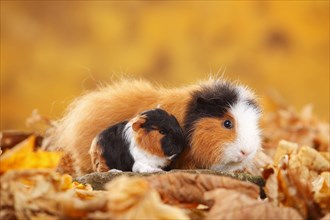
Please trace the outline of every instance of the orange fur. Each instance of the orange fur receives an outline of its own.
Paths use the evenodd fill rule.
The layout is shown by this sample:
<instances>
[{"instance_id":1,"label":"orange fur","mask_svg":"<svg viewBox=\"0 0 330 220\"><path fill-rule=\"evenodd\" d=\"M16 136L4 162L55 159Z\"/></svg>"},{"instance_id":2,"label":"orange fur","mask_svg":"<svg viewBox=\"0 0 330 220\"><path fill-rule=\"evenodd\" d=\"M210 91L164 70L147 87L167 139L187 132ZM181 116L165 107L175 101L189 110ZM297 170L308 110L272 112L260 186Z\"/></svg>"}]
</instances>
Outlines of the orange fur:
<instances>
[{"instance_id":1,"label":"orange fur","mask_svg":"<svg viewBox=\"0 0 330 220\"><path fill-rule=\"evenodd\" d=\"M159 130L154 130L146 133L145 129L141 128L141 127L146 121L146 116L142 115L139 115L130 121L132 121L132 129L134 130L135 134L135 139L138 145L144 150L150 153L150 154L158 156L163 157L165 156L163 150L162 151L160 140L162 139L163 135L162 135L157 131Z\"/></svg>"},{"instance_id":2,"label":"orange fur","mask_svg":"<svg viewBox=\"0 0 330 220\"><path fill-rule=\"evenodd\" d=\"M178 122L182 125L184 119L186 107L190 98L190 94L197 86L193 86L179 89L168 89L153 86L149 83L139 80L130 81L124 80L119 83L99 89L99 90L91 92L79 98L70 105L64 117L58 121L56 130L51 138L54 145L59 148L72 155L74 162L74 166L77 171L77 175L85 174L93 171L90 156L88 153L93 139L99 132L110 126L122 121L131 119L139 113L155 107L160 104L164 110L176 116Z\"/></svg>"},{"instance_id":3,"label":"orange fur","mask_svg":"<svg viewBox=\"0 0 330 220\"><path fill-rule=\"evenodd\" d=\"M160 139L161 140L163 136L163 135L158 132L158 130L153 130L149 132L147 132L143 129L140 129L136 132L135 137L136 141L139 146L144 150L148 152L153 155L161 157L165 157L165 155L161 147Z\"/></svg>"},{"instance_id":4,"label":"orange fur","mask_svg":"<svg viewBox=\"0 0 330 220\"><path fill-rule=\"evenodd\" d=\"M215 164L219 163L222 156L222 152L224 149L224 144L227 143L233 142L236 138L235 126L231 129L227 129L223 127L223 123L226 119L230 119L235 125L234 117L227 113L222 119L214 118L203 118L198 121L195 125L195 131L191 139L190 149L183 152L185 158L185 163L181 163L179 167L188 169L197 168L208 168ZM207 158L207 160L204 159Z\"/></svg>"}]
</instances>

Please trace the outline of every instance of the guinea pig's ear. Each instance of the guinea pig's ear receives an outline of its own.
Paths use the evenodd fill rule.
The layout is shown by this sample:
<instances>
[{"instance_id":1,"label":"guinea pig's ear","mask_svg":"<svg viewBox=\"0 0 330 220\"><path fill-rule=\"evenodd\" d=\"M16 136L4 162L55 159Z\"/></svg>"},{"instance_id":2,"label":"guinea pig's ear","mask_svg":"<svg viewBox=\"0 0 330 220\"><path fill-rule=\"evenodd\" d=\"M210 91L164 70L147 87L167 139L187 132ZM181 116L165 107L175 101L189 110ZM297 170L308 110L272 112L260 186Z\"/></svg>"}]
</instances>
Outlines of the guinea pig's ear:
<instances>
[{"instance_id":1,"label":"guinea pig's ear","mask_svg":"<svg viewBox=\"0 0 330 220\"><path fill-rule=\"evenodd\" d=\"M208 102L205 98L201 97L197 97L196 100L195 105L196 103L196 108L199 109L204 109L208 104L209 106L209 100Z\"/></svg>"},{"instance_id":2,"label":"guinea pig's ear","mask_svg":"<svg viewBox=\"0 0 330 220\"><path fill-rule=\"evenodd\" d=\"M197 97L196 102L197 105L202 105L206 104L206 100L202 97Z\"/></svg>"},{"instance_id":3,"label":"guinea pig's ear","mask_svg":"<svg viewBox=\"0 0 330 220\"><path fill-rule=\"evenodd\" d=\"M161 106L161 104L158 104L156 107L156 109L162 109Z\"/></svg>"},{"instance_id":4,"label":"guinea pig's ear","mask_svg":"<svg viewBox=\"0 0 330 220\"><path fill-rule=\"evenodd\" d=\"M146 116L144 115L140 115L136 116L136 117L132 119L132 128L135 132L139 130L146 121Z\"/></svg>"},{"instance_id":5,"label":"guinea pig's ear","mask_svg":"<svg viewBox=\"0 0 330 220\"><path fill-rule=\"evenodd\" d=\"M212 108L216 107L217 105L214 100L208 99L204 97L199 96L199 97L196 98L195 105L195 111L199 112L208 111Z\"/></svg>"}]
</instances>

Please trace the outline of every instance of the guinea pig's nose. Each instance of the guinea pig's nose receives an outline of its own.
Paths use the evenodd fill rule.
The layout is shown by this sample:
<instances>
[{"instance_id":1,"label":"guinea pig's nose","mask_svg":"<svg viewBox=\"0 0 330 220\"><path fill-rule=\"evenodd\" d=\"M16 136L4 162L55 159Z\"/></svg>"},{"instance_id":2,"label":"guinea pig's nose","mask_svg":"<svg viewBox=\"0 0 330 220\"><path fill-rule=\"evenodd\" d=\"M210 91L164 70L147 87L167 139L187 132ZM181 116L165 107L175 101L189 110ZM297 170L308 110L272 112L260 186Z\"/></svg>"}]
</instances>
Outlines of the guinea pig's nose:
<instances>
[{"instance_id":1,"label":"guinea pig's nose","mask_svg":"<svg viewBox=\"0 0 330 220\"><path fill-rule=\"evenodd\" d=\"M242 157L246 157L252 152L250 152L246 150L240 150L240 153Z\"/></svg>"}]
</instances>

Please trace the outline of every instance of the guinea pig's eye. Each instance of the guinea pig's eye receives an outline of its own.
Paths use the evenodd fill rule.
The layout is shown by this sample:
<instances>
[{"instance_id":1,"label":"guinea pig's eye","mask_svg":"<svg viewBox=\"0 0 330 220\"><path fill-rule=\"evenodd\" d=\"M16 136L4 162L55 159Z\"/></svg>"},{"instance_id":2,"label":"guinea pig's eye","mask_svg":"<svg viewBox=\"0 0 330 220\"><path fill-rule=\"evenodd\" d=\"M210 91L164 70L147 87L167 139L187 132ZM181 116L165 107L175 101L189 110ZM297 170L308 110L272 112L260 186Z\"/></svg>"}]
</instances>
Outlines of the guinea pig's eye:
<instances>
[{"instance_id":1,"label":"guinea pig's eye","mask_svg":"<svg viewBox=\"0 0 330 220\"><path fill-rule=\"evenodd\" d=\"M232 122L230 121L232 120L225 120L223 124L224 127L228 129L231 129L233 126Z\"/></svg>"},{"instance_id":2,"label":"guinea pig's eye","mask_svg":"<svg viewBox=\"0 0 330 220\"><path fill-rule=\"evenodd\" d=\"M165 135L167 132L164 130L159 130L159 133L163 135Z\"/></svg>"}]
</instances>

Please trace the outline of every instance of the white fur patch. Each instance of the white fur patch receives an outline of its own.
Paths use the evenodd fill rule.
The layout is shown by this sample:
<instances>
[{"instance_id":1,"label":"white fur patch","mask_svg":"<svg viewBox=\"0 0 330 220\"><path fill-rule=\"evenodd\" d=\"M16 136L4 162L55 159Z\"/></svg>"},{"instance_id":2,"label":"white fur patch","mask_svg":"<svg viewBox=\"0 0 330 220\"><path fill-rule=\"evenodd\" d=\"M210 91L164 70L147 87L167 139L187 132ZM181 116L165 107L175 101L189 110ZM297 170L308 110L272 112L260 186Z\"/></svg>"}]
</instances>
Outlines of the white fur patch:
<instances>
[{"instance_id":1,"label":"white fur patch","mask_svg":"<svg viewBox=\"0 0 330 220\"><path fill-rule=\"evenodd\" d=\"M131 122L129 122L125 127L124 132L124 136L125 138L130 144L129 148L133 158L135 162L132 169L133 172L155 172L164 171L160 168L164 168L167 164L168 166L168 160L165 158L159 157L151 154L145 151L140 147L138 145L135 140L134 133Z\"/></svg>"},{"instance_id":2,"label":"white fur patch","mask_svg":"<svg viewBox=\"0 0 330 220\"><path fill-rule=\"evenodd\" d=\"M248 99L253 99L253 94L247 89L242 87L238 87L238 92L239 98L237 103L230 107L229 112L234 116L235 122L236 140L232 143L225 143L224 147L223 158L220 163L212 167L211 169L218 170L232 171L241 169L245 167L249 167L252 163L252 161L257 151L261 146L260 130L258 124L260 115L259 111L252 106L250 106L247 102Z\"/></svg>"},{"instance_id":3,"label":"white fur patch","mask_svg":"<svg viewBox=\"0 0 330 220\"><path fill-rule=\"evenodd\" d=\"M114 173L119 173L124 171L116 169L112 169L107 172Z\"/></svg>"}]
</instances>

